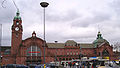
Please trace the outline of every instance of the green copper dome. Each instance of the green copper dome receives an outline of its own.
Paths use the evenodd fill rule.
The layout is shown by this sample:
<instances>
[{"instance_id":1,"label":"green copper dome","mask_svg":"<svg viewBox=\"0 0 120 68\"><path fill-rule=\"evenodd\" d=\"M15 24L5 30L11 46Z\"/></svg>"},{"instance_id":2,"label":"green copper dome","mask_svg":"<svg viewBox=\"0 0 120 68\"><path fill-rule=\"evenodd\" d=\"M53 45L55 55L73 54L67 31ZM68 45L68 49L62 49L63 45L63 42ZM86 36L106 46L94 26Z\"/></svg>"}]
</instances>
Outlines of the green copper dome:
<instances>
[{"instance_id":1,"label":"green copper dome","mask_svg":"<svg viewBox=\"0 0 120 68\"><path fill-rule=\"evenodd\" d=\"M97 38L93 43L93 44L95 48L101 44L105 42L105 43L109 43L107 40L103 39L102 34L99 32L98 31Z\"/></svg>"},{"instance_id":2,"label":"green copper dome","mask_svg":"<svg viewBox=\"0 0 120 68\"><path fill-rule=\"evenodd\" d=\"M21 17L18 15L20 15L19 10L17 10L16 15L14 18L14 20L19 19L17 20L21 20Z\"/></svg>"}]
</instances>

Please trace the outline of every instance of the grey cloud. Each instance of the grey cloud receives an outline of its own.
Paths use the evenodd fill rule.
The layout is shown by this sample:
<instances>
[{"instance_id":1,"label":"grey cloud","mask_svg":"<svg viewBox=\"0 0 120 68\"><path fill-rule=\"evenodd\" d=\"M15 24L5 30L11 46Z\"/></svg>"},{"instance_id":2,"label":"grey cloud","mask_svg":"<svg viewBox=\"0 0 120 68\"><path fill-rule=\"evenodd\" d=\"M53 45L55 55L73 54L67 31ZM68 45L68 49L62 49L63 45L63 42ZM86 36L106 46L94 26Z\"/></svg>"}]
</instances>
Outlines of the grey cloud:
<instances>
[{"instance_id":1,"label":"grey cloud","mask_svg":"<svg viewBox=\"0 0 120 68\"><path fill-rule=\"evenodd\" d=\"M77 12L72 10L73 11L68 11L64 13L56 14L52 14L48 13L47 16L46 16L48 21L57 22L62 22L71 21L76 19L82 16L83 15L78 14Z\"/></svg>"},{"instance_id":2,"label":"grey cloud","mask_svg":"<svg viewBox=\"0 0 120 68\"><path fill-rule=\"evenodd\" d=\"M91 43L97 38L82 38L80 39L76 39L76 41L78 41L80 43Z\"/></svg>"},{"instance_id":3,"label":"grey cloud","mask_svg":"<svg viewBox=\"0 0 120 68\"><path fill-rule=\"evenodd\" d=\"M6 36L2 37L2 47L3 45L10 46L11 40L10 42L10 37L9 36Z\"/></svg>"},{"instance_id":4,"label":"grey cloud","mask_svg":"<svg viewBox=\"0 0 120 68\"><path fill-rule=\"evenodd\" d=\"M96 13L93 20L95 20L95 22L102 22L108 20L112 19L111 18L111 15L110 14L102 13Z\"/></svg>"},{"instance_id":5,"label":"grey cloud","mask_svg":"<svg viewBox=\"0 0 120 68\"><path fill-rule=\"evenodd\" d=\"M88 35L85 36L81 35L77 36L73 36L69 37L63 37L64 39L69 40L70 39L71 40L75 40L76 42L85 43L89 43L87 42L92 43L96 38L96 36L90 35L86 36Z\"/></svg>"},{"instance_id":6,"label":"grey cloud","mask_svg":"<svg viewBox=\"0 0 120 68\"><path fill-rule=\"evenodd\" d=\"M98 23L101 23L105 21L109 21L111 19L111 15L109 14L101 13L97 12L99 13L95 13L94 12L93 17L88 17L83 19L79 19L73 22L71 26L74 27L88 27L90 25Z\"/></svg>"},{"instance_id":7,"label":"grey cloud","mask_svg":"<svg viewBox=\"0 0 120 68\"><path fill-rule=\"evenodd\" d=\"M1 40L6 42L2 42L2 46L10 46L11 41L8 39L6 40Z\"/></svg>"},{"instance_id":8,"label":"grey cloud","mask_svg":"<svg viewBox=\"0 0 120 68\"><path fill-rule=\"evenodd\" d=\"M83 20L79 20L72 22L71 27L88 27L90 23L91 25L92 21L92 20L88 18L87 18Z\"/></svg>"},{"instance_id":9,"label":"grey cloud","mask_svg":"<svg viewBox=\"0 0 120 68\"><path fill-rule=\"evenodd\" d=\"M4 14L0 14L1 15L3 16L0 16L0 23L10 23L13 19L13 14L6 13L6 15ZM0 13L1 13L1 12L0 11Z\"/></svg>"},{"instance_id":10,"label":"grey cloud","mask_svg":"<svg viewBox=\"0 0 120 68\"><path fill-rule=\"evenodd\" d=\"M48 24L50 24L55 22L60 24L61 22L64 26L63 22L64 23L66 24L66 22L69 23L69 26L65 26L65 27L69 27L70 26L74 28L75 27L84 27L86 28L91 25L94 27L93 25L100 23L103 24L104 27L111 27L111 29L107 28L104 29L105 34L108 34L110 32L112 33L111 36L112 37L107 38L113 40L119 39L118 35L115 34L120 31L115 31L120 28L119 26L120 26L119 22L120 22L119 18L120 12L120 1L118 0L113 0L113 3L109 4L112 6L110 10L115 10L115 13L108 13L103 13L107 11L106 10L102 10L100 9L101 12L96 12L96 9L92 9L92 13L91 14L87 8L86 12L87 11L94 17L84 17L79 11L81 10L74 9L74 6L72 10L67 10L67 12L62 13L55 11L57 10L52 8L54 7L51 5L47 8L46 12L46 16L47 22L45 23L49 25L47 28L50 28L51 25ZM16 5L17 3L19 10L20 8L21 15L23 22L23 27L25 28L23 33L23 40L27 38L27 37L31 37L31 35L32 31L28 30L26 27L34 28L29 25L33 25L33 23L38 23L41 25L40 23L43 22L42 18L41 18L43 15L43 8L40 7L39 0L33 1L35 0L16 0ZM72 35L70 34L69 36L64 33L65 30L61 28L60 29L64 31L58 31L54 30L47 33L46 32L46 37L47 41L55 41L55 40L64 42L68 39L74 39L75 41L84 42L95 41L93 40L97 38L96 37L95 32L91 33L93 34L85 33L85 35ZM2 23L4 25L8 24L8 23L12 23L13 17L15 16L16 10L15 6L13 5L12 0L6 0L8 1L6 5L5 3L6 8L5 9L0 6L0 23ZM4 45L10 45L10 36L6 36L11 33L11 25L9 24L10 25L10 26L4 27L5 31L9 32L7 33L9 34L5 34L7 32L4 32L3 42L1 43ZM115 21L113 21L112 22L111 17L117 13L117 17ZM39 36L41 37L43 32L39 33L37 33L37 35L40 34ZM58 24L55 24L55 26L58 26ZM56 5L53 5L57 7L57 2ZM83 7L80 8L84 8L84 5ZM75 33L78 34L78 32ZM53 0L55 1L57 0ZM77 6L79 6L78 4ZM87 4L86 6L88 6ZM96 8L98 7L94 7ZM99 6L98 8L99 10ZM80 9L79 7L78 9ZM105 35L107 36L109 35ZM113 37L115 38L112 38Z\"/></svg>"},{"instance_id":11,"label":"grey cloud","mask_svg":"<svg viewBox=\"0 0 120 68\"><path fill-rule=\"evenodd\" d=\"M111 25L113 29L117 28L115 29L120 29L120 0L114 0L110 3L109 4L109 5L111 9L111 11L113 11L115 12L110 14L114 15L114 19L115 17L114 21L113 21L108 25Z\"/></svg>"},{"instance_id":12,"label":"grey cloud","mask_svg":"<svg viewBox=\"0 0 120 68\"><path fill-rule=\"evenodd\" d=\"M34 1L33 3L33 0L29 0L29 2L26 0L27 1L20 0L16 3L18 4L18 8L19 8L23 11L27 9L27 11L32 11L38 7L37 5L36 7L36 3L40 6L38 2Z\"/></svg>"},{"instance_id":13,"label":"grey cloud","mask_svg":"<svg viewBox=\"0 0 120 68\"><path fill-rule=\"evenodd\" d=\"M3 5L7 8L0 7L0 23L10 23L11 21L9 20L13 20L13 18L15 15L15 10L14 6L11 2L7 1L8 2L4 2Z\"/></svg>"},{"instance_id":14,"label":"grey cloud","mask_svg":"<svg viewBox=\"0 0 120 68\"><path fill-rule=\"evenodd\" d=\"M81 34L77 35L67 36L65 34L64 38L67 39L83 39L88 38L92 38L96 37L94 33L89 32L87 32L91 34Z\"/></svg>"},{"instance_id":15,"label":"grey cloud","mask_svg":"<svg viewBox=\"0 0 120 68\"><path fill-rule=\"evenodd\" d=\"M113 0L113 2L112 2L108 5L112 8L111 9L115 11L115 14L116 12L118 17L120 14L120 6L119 8L120 4L120 0Z\"/></svg>"}]
</instances>

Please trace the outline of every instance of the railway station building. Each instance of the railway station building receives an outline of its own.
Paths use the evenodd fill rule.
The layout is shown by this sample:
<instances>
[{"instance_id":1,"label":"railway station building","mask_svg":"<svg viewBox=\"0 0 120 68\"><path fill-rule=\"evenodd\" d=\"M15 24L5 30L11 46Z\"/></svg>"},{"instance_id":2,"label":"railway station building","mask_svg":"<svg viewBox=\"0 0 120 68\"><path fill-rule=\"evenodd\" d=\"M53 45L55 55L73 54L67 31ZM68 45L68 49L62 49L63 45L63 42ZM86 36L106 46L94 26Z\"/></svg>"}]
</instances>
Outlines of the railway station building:
<instances>
[{"instance_id":1,"label":"railway station building","mask_svg":"<svg viewBox=\"0 0 120 68\"><path fill-rule=\"evenodd\" d=\"M2 50L2 57L1 55L2 60L2 64L23 64L27 65L32 64L39 64L43 63L44 55L44 41L45 43L45 62L47 63L55 61L66 61L74 59L80 59L82 57L88 57L86 58L95 57L109 57L109 60L116 60L118 56L117 57L113 51L113 48L106 39L103 38L101 33L99 32L98 31L97 37L93 42L88 44L89 43L77 43L76 41L72 40L68 40L63 43L58 43L60 42L56 41L53 43L49 43L45 42L42 38L37 37L37 35L34 30L30 37L27 38L23 40L22 38L23 32L22 19L21 19L19 11L17 11L16 15L13 20L13 25L11 27L11 46L1 46Z\"/></svg>"}]
</instances>

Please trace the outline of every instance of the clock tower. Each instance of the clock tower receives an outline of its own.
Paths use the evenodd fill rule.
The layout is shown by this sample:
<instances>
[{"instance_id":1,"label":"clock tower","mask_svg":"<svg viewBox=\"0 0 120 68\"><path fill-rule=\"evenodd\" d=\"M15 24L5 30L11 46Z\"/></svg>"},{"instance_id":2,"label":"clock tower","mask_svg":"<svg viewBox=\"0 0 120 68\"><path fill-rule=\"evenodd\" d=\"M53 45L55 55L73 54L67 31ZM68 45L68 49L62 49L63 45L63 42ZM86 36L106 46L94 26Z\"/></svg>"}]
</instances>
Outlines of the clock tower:
<instances>
[{"instance_id":1,"label":"clock tower","mask_svg":"<svg viewBox=\"0 0 120 68\"><path fill-rule=\"evenodd\" d=\"M16 56L19 49L18 49L22 41L22 34L23 30L22 25L22 21L20 16L19 9L16 13L16 15L13 20L13 24L11 30L12 28L12 33L11 46L11 55L15 56L14 55Z\"/></svg>"}]
</instances>

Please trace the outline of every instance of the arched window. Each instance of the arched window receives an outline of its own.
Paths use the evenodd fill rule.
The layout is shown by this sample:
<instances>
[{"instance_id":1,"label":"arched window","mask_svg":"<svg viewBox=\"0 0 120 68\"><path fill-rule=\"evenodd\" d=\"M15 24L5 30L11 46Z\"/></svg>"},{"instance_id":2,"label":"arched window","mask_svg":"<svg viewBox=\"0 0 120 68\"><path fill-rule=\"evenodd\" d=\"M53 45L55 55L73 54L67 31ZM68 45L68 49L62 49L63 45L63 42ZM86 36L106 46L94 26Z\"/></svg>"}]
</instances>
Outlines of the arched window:
<instances>
[{"instance_id":1,"label":"arched window","mask_svg":"<svg viewBox=\"0 0 120 68\"><path fill-rule=\"evenodd\" d=\"M97 54L97 52L98 51L94 50L94 54Z\"/></svg>"},{"instance_id":2,"label":"arched window","mask_svg":"<svg viewBox=\"0 0 120 68\"><path fill-rule=\"evenodd\" d=\"M67 55L69 55L69 52L67 52Z\"/></svg>"},{"instance_id":3,"label":"arched window","mask_svg":"<svg viewBox=\"0 0 120 68\"><path fill-rule=\"evenodd\" d=\"M6 55L10 54L10 49L6 49L4 53L4 55Z\"/></svg>"},{"instance_id":4,"label":"arched window","mask_svg":"<svg viewBox=\"0 0 120 68\"><path fill-rule=\"evenodd\" d=\"M68 58L66 58L66 61L68 61Z\"/></svg>"},{"instance_id":5,"label":"arched window","mask_svg":"<svg viewBox=\"0 0 120 68\"><path fill-rule=\"evenodd\" d=\"M29 46L31 47L27 48L27 56L41 56L41 51L39 47L35 46Z\"/></svg>"},{"instance_id":6,"label":"arched window","mask_svg":"<svg viewBox=\"0 0 120 68\"><path fill-rule=\"evenodd\" d=\"M72 60L70 57L69 60Z\"/></svg>"},{"instance_id":7,"label":"arched window","mask_svg":"<svg viewBox=\"0 0 120 68\"><path fill-rule=\"evenodd\" d=\"M102 53L103 56L109 56L109 52L105 49Z\"/></svg>"},{"instance_id":8,"label":"arched window","mask_svg":"<svg viewBox=\"0 0 120 68\"><path fill-rule=\"evenodd\" d=\"M61 61L61 58L58 59Z\"/></svg>"}]
</instances>

